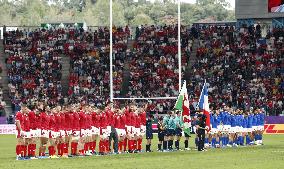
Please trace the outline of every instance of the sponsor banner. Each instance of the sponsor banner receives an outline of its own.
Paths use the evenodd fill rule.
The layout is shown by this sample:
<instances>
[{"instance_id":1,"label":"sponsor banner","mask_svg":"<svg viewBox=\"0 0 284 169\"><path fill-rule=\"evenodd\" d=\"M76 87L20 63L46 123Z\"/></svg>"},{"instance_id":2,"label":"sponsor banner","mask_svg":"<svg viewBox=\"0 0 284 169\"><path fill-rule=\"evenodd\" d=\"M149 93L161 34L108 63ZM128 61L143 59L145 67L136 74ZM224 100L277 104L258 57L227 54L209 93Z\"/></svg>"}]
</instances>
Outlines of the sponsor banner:
<instances>
[{"instance_id":1,"label":"sponsor banner","mask_svg":"<svg viewBox=\"0 0 284 169\"><path fill-rule=\"evenodd\" d=\"M0 134L15 134L16 132L16 125L12 124L4 124L6 125L2 124L0 126Z\"/></svg>"},{"instance_id":2,"label":"sponsor banner","mask_svg":"<svg viewBox=\"0 0 284 169\"><path fill-rule=\"evenodd\" d=\"M265 124L284 124L284 116L266 116L265 119Z\"/></svg>"},{"instance_id":3,"label":"sponsor banner","mask_svg":"<svg viewBox=\"0 0 284 169\"><path fill-rule=\"evenodd\" d=\"M264 129L264 134L284 134L284 124L265 124Z\"/></svg>"}]
</instances>

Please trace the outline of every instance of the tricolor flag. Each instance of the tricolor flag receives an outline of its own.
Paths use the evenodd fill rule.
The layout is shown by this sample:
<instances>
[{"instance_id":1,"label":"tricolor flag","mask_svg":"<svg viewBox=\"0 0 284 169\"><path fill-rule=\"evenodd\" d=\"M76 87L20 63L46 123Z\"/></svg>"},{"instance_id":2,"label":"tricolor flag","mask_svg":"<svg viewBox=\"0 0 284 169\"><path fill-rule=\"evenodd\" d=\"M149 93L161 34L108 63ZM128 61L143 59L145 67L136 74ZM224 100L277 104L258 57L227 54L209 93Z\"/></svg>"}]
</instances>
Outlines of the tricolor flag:
<instances>
[{"instance_id":1,"label":"tricolor flag","mask_svg":"<svg viewBox=\"0 0 284 169\"><path fill-rule=\"evenodd\" d=\"M189 135L190 133L191 121L189 105L188 94L187 95L186 81L184 81L182 88L176 102L175 107L176 110L180 110L182 113L182 119L184 131L186 133Z\"/></svg>"},{"instance_id":2,"label":"tricolor flag","mask_svg":"<svg viewBox=\"0 0 284 169\"><path fill-rule=\"evenodd\" d=\"M206 125L209 129L210 131L210 112L208 98L208 91L206 83L206 80L205 83L204 83L202 91L200 96L198 106L199 104L199 109L202 110L204 115L206 115L207 119L206 117Z\"/></svg>"}]
</instances>

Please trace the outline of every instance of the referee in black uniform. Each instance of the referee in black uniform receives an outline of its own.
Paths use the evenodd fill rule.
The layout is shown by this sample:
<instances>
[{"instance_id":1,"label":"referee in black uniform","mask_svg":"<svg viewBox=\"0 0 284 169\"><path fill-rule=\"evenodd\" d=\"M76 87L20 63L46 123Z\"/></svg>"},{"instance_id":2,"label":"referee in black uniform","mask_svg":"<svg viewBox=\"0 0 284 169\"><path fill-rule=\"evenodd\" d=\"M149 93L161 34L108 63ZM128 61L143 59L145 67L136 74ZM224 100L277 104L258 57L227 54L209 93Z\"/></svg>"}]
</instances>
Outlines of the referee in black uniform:
<instances>
[{"instance_id":1,"label":"referee in black uniform","mask_svg":"<svg viewBox=\"0 0 284 169\"><path fill-rule=\"evenodd\" d=\"M205 151L204 148L205 135L206 121L206 116L204 114L200 114L199 113L198 118L196 122L196 130L198 138L198 151Z\"/></svg>"},{"instance_id":2,"label":"referee in black uniform","mask_svg":"<svg viewBox=\"0 0 284 169\"><path fill-rule=\"evenodd\" d=\"M149 115L149 116L146 121L146 137L147 141L146 148L146 152L152 152L151 149L151 141L153 138L153 131L152 127L153 119L153 115Z\"/></svg>"}]
</instances>

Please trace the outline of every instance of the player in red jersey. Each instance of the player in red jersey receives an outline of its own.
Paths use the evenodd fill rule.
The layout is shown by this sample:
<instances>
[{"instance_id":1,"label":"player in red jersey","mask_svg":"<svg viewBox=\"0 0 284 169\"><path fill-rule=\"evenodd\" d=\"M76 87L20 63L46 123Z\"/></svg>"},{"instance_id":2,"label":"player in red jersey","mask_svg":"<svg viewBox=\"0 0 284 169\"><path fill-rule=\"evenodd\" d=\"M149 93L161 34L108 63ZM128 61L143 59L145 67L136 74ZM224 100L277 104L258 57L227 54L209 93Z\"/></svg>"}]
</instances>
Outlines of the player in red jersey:
<instances>
[{"instance_id":1,"label":"player in red jersey","mask_svg":"<svg viewBox=\"0 0 284 169\"><path fill-rule=\"evenodd\" d=\"M98 109L93 108L91 109L92 113L91 112L92 120L92 124L91 128L92 126L91 132L92 130L92 144L91 142L90 148L93 154L97 153L96 152L95 149L96 151L96 142L98 137L100 133L99 125L100 121L100 115L99 117L100 110Z\"/></svg>"},{"instance_id":2,"label":"player in red jersey","mask_svg":"<svg viewBox=\"0 0 284 169\"><path fill-rule=\"evenodd\" d=\"M37 126L39 119L37 117L35 111L37 110L31 110L33 111L29 111L28 116L30 123L30 134L31 136L30 141L28 147L28 156L33 157L35 157L36 147L36 143L38 135L37 134Z\"/></svg>"},{"instance_id":3,"label":"player in red jersey","mask_svg":"<svg viewBox=\"0 0 284 169\"><path fill-rule=\"evenodd\" d=\"M114 117L114 127L115 127L118 139L118 152L120 153L122 152L122 148L124 137L124 131L125 125L122 125L125 123L125 119L123 122L123 115L121 110L120 109L116 109L115 112L113 119Z\"/></svg>"},{"instance_id":4,"label":"player in red jersey","mask_svg":"<svg viewBox=\"0 0 284 169\"><path fill-rule=\"evenodd\" d=\"M56 121L55 114L57 113L56 109L49 110L51 109L47 106L45 109L46 113L48 113L50 121L49 119L49 128L48 128L50 132L49 135L49 148L48 146L49 154L50 158L55 158L58 156L55 156L56 150L55 151L56 142L56 138L60 135L57 129L56 128Z\"/></svg>"},{"instance_id":5,"label":"player in red jersey","mask_svg":"<svg viewBox=\"0 0 284 169\"><path fill-rule=\"evenodd\" d=\"M70 107L68 107L70 106L66 107L65 116L66 124L65 122L66 126L66 132L65 143L66 145L64 150L64 154L67 154L68 156L68 151L70 142L72 138L72 128L73 116L73 112L72 112Z\"/></svg>"},{"instance_id":6,"label":"player in red jersey","mask_svg":"<svg viewBox=\"0 0 284 169\"><path fill-rule=\"evenodd\" d=\"M128 150L130 153L134 152L135 140L135 126L136 122L135 121L136 119L134 113L136 111L136 107L133 103L130 107L128 117L127 115L126 122L127 126L128 142Z\"/></svg>"},{"instance_id":7,"label":"player in red jersey","mask_svg":"<svg viewBox=\"0 0 284 169\"><path fill-rule=\"evenodd\" d=\"M68 137L67 132L67 123L68 125L67 120L69 120L65 118L67 117L66 114L68 113L66 109L66 106L63 106L61 111L60 112L61 119L60 132L60 149L61 149L60 153L62 157L68 157L68 146L69 146L67 142L65 141L69 138L66 137Z\"/></svg>"},{"instance_id":8,"label":"player in red jersey","mask_svg":"<svg viewBox=\"0 0 284 169\"><path fill-rule=\"evenodd\" d=\"M16 115L15 120L17 133L16 134L17 139L16 152L16 156L17 160L22 158L26 156L27 148L26 144L25 146L24 133L24 109L26 109L26 106L22 104L21 107L21 111L17 112Z\"/></svg>"},{"instance_id":9,"label":"player in red jersey","mask_svg":"<svg viewBox=\"0 0 284 169\"><path fill-rule=\"evenodd\" d=\"M45 111L46 110L41 109L37 110L40 111L39 115L41 124L41 128L40 143L39 152L39 156L45 156L46 144L47 146L49 135L49 129L48 131L49 125L49 117Z\"/></svg>"},{"instance_id":10,"label":"player in red jersey","mask_svg":"<svg viewBox=\"0 0 284 169\"><path fill-rule=\"evenodd\" d=\"M141 126L141 118L139 114L142 109L143 108L139 108L135 113L136 120L135 123L135 132L136 130L135 135L135 149L137 152L141 152L142 148L142 141Z\"/></svg>"},{"instance_id":11,"label":"player in red jersey","mask_svg":"<svg viewBox=\"0 0 284 169\"><path fill-rule=\"evenodd\" d=\"M99 150L99 154L102 155L106 155L104 154L108 153L108 146L109 148L108 139L109 137L107 127L107 120L108 120L105 112L103 110L100 114L100 135Z\"/></svg>"},{"instance_id":12,"label":"player in red jersey","mask_svg":"<svg viewBox=\"0 0 284 169\"><path fill-rule=\"evenodd\" d=\"M61 115L61 108L62 107L58 106L54 109L55 117L55 127L54 131L55 129L54 133L56 137L57 150L57 154L60 156L64 155L63 154L62 149L62 141L61 136L62 138L61 131L61 126L62 122Z\"/></svg>"},{"instance_id":13,"label":"player in red jersey","mask_svg":"<svg viewBox=\"0 0 284 169\"><path fill-rule=\"evenodd\" d=\"M141 153L142 149L142 140L146 133L146 115L147 103L142 109L141 107L138 115L140 120L140 135L138 137L138 151L140 151Z\"/></svg>"},{"instance_id":14,"label":"player in red jersey","mask_svg":"<svg viewBox=\"0 0 284 169\"><path fill-rule=\"evenodd\" d=\"M71 155L77 155L77 150L79 137L80 135L80 122L79 124L80 120L79 113L79 108L77 108L74 104L71 109L72 109L73 113L72 112L73 116L72 129L72 134L71 151Z\"/></svg>"},{"instance_id":15,"label":"player in red jersey","mask_svg":"<svg viewBox=\"0 0 284 169\"><path fill-rule=\"evenodd\" d=\"M92 155L92 150L93 152L92 147L92 114L91 114L92 112L91 107L87 106L85 108L86 121L85 126L85 131L86 137L84 146L85 154L85 155L89 156Z\"/></svg>"},{"instance_id":16,"label":"player in red jersey","mask_svg":"<svg viewBox=\"0 0 284 169\"><path fill-rule=\"evenodd\" d=\"M86 119L87 121L86 113L83 111L85 111L85 107L81 108L81 109L79 113L79 117L80 131L80 136L78 144L79 154L80 155L85 155L85 150L84 148L86 140L87 135L85 134L87 134L86 129Z\"/></svg>"}]
</instances>

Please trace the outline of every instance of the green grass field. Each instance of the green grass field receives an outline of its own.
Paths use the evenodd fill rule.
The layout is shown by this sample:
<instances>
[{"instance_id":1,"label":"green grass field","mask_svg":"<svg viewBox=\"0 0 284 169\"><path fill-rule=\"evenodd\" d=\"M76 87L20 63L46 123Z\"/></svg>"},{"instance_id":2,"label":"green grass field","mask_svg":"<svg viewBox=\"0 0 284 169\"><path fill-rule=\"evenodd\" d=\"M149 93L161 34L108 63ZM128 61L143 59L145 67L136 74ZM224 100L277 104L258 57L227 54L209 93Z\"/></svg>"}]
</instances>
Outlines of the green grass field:
<instances>
[{"instance_id":1,"label":"green grass field","mask_svg":"<svg viewBox=\"0 0 284 169\"><path fill-rule=\"evenodd\" d=\"M219 169L223 168L234 169L284 169L284 135L264 135L264 146L220 149L212 149L206 152L198 152L194 150L177 152L163 153L156 152L152 153L130 154L103 156L97 156L80 158L56 159L45 159L37 160L15 161L15 146L16 140L14 135L0 135L0 169L12 168L23 169L37 168L40 169L51 169L55 168L62 169L73 169L78 168L83 169L87 168L89 169L104 168L113 169L111 168L136 169L140 168L147 169L169 169L167 168L176 169L184 168L193 169L204 169L202 168L211 169ZM152 150L156 150L157 139L153 139ZM191 137L191 146L193 146L193 140Z\"/></svg>"}]
</instances>

